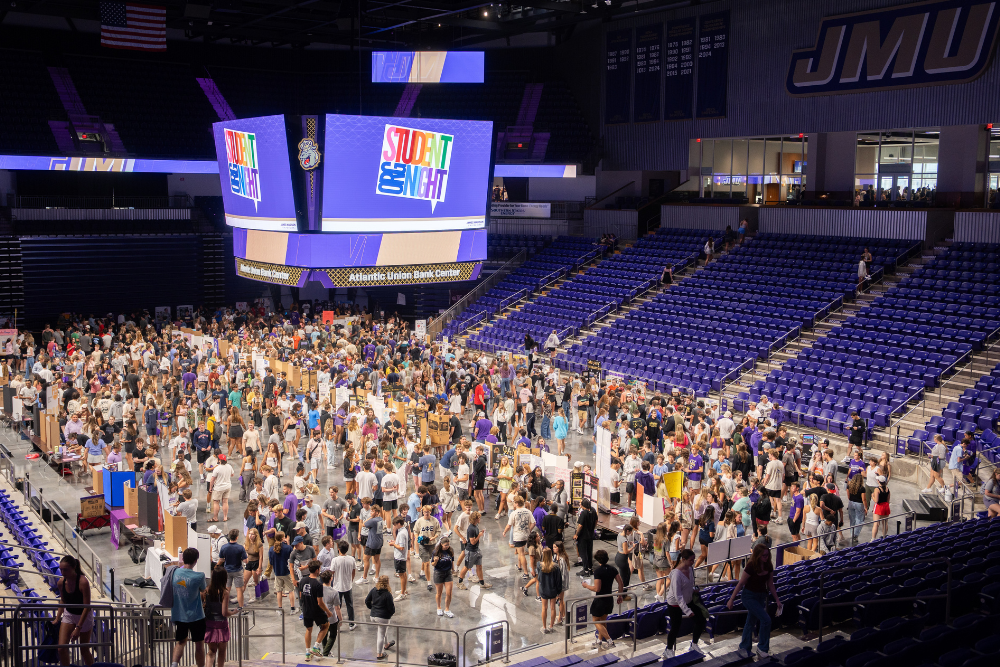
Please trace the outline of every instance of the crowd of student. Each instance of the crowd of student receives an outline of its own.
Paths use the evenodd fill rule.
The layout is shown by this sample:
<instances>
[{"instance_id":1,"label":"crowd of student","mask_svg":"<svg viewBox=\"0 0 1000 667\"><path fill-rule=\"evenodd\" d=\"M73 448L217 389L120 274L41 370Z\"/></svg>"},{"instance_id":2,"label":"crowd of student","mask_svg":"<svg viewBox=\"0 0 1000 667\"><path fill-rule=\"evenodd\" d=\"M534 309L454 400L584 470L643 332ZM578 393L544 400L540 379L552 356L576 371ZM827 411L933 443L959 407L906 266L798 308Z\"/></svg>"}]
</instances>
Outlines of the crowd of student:
<instances>
[{"instance_id":1,"label":"crowd of student","mask_svg":"<svg viewBox=\"0 0 1000 667\"><path fill-rule=\"evenodd\" d=\"M79 451L88 465L112 465L142 473L140 484L167 488L169 511L185 516L196 530L201 507L227 530L211 524L213 575L202 583L208 592L224 575L225 607L208 613L215 621L255 601L268 588L281 609L284 597L303 616L308 654L328 654L342 617L354 629L354 586L370 586L365 600L373 619L387 619L420 579L434 595L437 616L452 618L452 587L492 587L483 574L481 540L495 521L496 539L506 539L515 553L523 593L541 601L542 633L563 622L573 543L585 588L609 596L616 581L626 595L634 573L647 589L646 559L655 573L656 597L685 612L685 577L673 575L705 562L709 543L753 533L756 546L771 547L770 523L787 524L792 536L823 552L835 548L846 513L857 541L866 515L888 516L890 465L887 456L867 463L852 455L845 487L832 451L815 445L807 453L773 416L766 396L738 424L715 404L677 393L664 395L618 380L567 374L541 364L533 349L527 358L492 358L451 346L417 340L403 321L355 316L347 328L321 322L319 310L293 309L280 313L222 311L194 313L187 322L157 322L145 315L79 320L66 328L44 330L33 360L25 358L18 390L27 403L57 400L67 447ZM598 514L586 499L574 507L562 482L551 483L540 467L529 469L506 456L490 460L494 443L511 443L566 455L568 432L612 431L612 502L633 505L638 493L666 499L665 521L645 535L634 517L619 535L615 555L593 550ZM449 444L432 446L405 415L389 410L381 421L364 397L370 392L412 409L448 415ZM272 358L315 372L316 384L300 390L269 366ZM208 641L192 618L194 601L189 612L175 606L179 640ZM611 597L596 599L592 609L603 648L613 646L604 626ZM683 472L681 497L669 499L667 473ZM198 577L187 561L207 556L187 552L176 577ZM231 529L230 502L238 492L243 513ZM376 651L381 658L390 647L380 631ZM205 338L195 347L181 324Z\"/></svg>"}]
</instances>

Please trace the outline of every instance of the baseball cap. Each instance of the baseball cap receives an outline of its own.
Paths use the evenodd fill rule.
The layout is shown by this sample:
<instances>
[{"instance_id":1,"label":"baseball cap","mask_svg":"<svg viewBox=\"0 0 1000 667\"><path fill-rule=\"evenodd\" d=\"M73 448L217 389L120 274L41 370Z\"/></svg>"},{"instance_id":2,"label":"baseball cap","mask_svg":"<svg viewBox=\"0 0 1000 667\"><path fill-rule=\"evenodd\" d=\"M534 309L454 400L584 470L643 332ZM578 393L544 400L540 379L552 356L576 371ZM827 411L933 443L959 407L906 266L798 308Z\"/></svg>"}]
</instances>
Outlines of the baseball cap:
<instances>
[{"instance_id":1,"label":"baseball cap","mask_svg":"<svg viewBox=\"0 0 1000 667\"><path fill-rule=\"evenodd\" d=\"M833 483L829 483L825 485L827 489L832 491L836 490L836 484Z\"/></svg>"},{"instance_id":2,"label":"baseball cap","mask_svg":"<svg viewBox=\"0 0 1000 667\"><path fill-rule=\"evenodd\" d=\"M220 454L218 457L219 461L224 462L227 460L227 455L225 454Z\"/></svg>"},{"instance_id":3,"label":"baseball cap","mask_svg":"<svg viewBox=\"0 0 1000 667\"><path fill-rule=\"evenodd\" d=\"M211 534L221 534L221 531L217 526L213 525L208 527L208 533Z\"/></svg>"},{"instance_id":4,"label":"baseball cap","mask_svg":"<svg viewBox=\"0 0 1000 667\"><path fill-rule=\"evenodd\" d=\"M295 545L301 544L304 541L302 536L297 536L293 539L292 543L293 547Z\"/></svg>"},{"instance_id":5,"label":"baseball cap","mask_svg":"<svg viewBox=\"0 0 1000 667\"><path fill-rule=\"evenodd\" d=\"M294 527L294 530L305 529L307 528L306 524L303 522L297 522Z\"/></svg>"},{"instance_id":6,"label":"baseball cap","mask_svg":"<svg viewBox=\"0 0 1000 667\"><path fill-rule=\"evenodd\" d=\"M310 494L308 494L304 496L304 500L311 501L313 500L313 496Z\"/></svg>"},{"instance_id":7,"label":"baseball cap","mask_svg":"<svg viewBox=\"0 0 1000 667\"><path fill-rule=\"evenodd\" d=\"M883 483L886 482L886 477L883 475L878 475L876 478L879 483Z\"/></svg>"}]
</instances>

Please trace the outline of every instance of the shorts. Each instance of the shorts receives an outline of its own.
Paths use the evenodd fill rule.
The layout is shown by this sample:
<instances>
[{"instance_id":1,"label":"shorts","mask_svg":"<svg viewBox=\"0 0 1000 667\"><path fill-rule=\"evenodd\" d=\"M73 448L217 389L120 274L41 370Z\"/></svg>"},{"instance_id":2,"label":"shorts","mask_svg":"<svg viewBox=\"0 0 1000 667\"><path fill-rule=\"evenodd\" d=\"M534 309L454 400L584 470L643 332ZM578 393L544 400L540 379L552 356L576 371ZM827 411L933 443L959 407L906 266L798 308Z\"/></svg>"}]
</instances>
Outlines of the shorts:
<instances>
[{"instance_id":1,"label":"shorts","mask_svg":"<svg viewBox=\"0 0 1000 667\"><path fill-rule=\"evenodd\" d=\"M938 473L942 472L943 466L940 458L934 457L931 461L931 470Z\"/></svg>"},{"instance_id":2,"label":"shorts","mask_svg":"<svg viewBox=\"0 0 1000 667\"><path fill-rule=\"evenodd\" d=\"M260 560L248 560L244 568L245 572L253 572L260 568Z\"/></svg>"},{"instance_id":3,"label":"shorts","mask_svg":"<svg viewBox=\"0 0 1000 667\"><path fill-rule=\"evenodd\" d=\"M478 549L474 551L470 551L466 550L466 554L465 565L470 569L478 565L482 565L482 552Z\"/></svg>"},{"instance_id":4,"label":"shorts","mask_svg":"<svg viewBox=\"0 0 1000 667\"><path fill-rule=\"evenodd\" d=\"M516 548L521 548L525 547L527 540L522 540L524 541L513 541L512 545Z\"/></svg>"},{"instance_id":5,"label":"shorts","mask_svg":"<svg viewBox=\"0 0 1000 667\"><path fill-rule=\"evenodd\" d=\"M102 464L105 460L101 454L87 454L87 463L94 465Z\"/></svg>"},{"instance_id":6,"label":"shorts","mask_svg":"<svg viewBox=\"0 0 1000 667\"><path fill-rule=\"evenodd\" d=\"M361 544L358 531L355 529L348 528L347 535L348 539L348 543L353 546Z\"/></svg>"},{"instance_id":7,"label":"shorts","mask_svg":"<svg viewBox=\"0 0 1000 667\"><path fill-rule=\"evenodd\" d=\"M809 538L815 537L817 533L817 524L810 524L806 523L802 529L801 536Z\"/></svg>"},{"instance_id":8,"label":"shorts","mask_svg":"<svg viewBox=\"0 0 1000 667\"><path fill-rule=\"evenodd\" d=\"M290 575L280 575L282 576L275 575L275 593L284 593L291 594L294 590L294 586Z\"/></svg>"},{"instance_id":9,"label":"shorts","mask_svg":"<svg viewBox=\"0 0 1000 667\"><path fill-rule=\"evenodd\" d=\"M796 535L800 534L800 529L802 524L802 520L800 519L797 521L793 521L789 520L787 524L789 531L791 535Z\"/></svg>"},{"instance_id":10,"label":"shorts","mask_svg":"<svg viewBox=\"0 0 1000 667\"><path fill-rule=\"evenodd\" d=\"M80 621L81 615L73 614L65 610L62 617L62 623L72 625L78 625ZM80 629L83 632L88 632L92 631L94 623L94 614L92 613L88 615L88 616L86 621Z\"/></svg>"},{"instance_id":11,"label":"shorts","mask_svg":"<svg viewBox=\"0 0 1000 667\"><path fill-rule=\"evenodd\" d=\"M474 486L474 491L483 491L485 486L485 480L484 478L481 482L477 479Z\"/></svg>"},{"instance_id":12,"label":"shorts","mask_svg":"<svg viewBox=\"0 0 1000 667\"><path fill-rule=\"evenodd\" d=\"M784 477L783 482L784 486L789 486L794 482L798 481L798 475L789 475Z\"/></svg>"},{"instance_id":13,"label":"shorts","mask_svg":"<svg viewBox=\"0 0 1000 667\"><path fill-rule=\"evenodd\" d=\"M210 453L210 449L200 450L200 449L196 451L196 459L198 464L204 464L208 460Z\"/></svg>"},{"instance_id":14,"label":"shorts","mask_svg":"<svg viewBox=\"0 0 1000 667\"><path fill-rule=\"evenodd\" d=\"M228 499L231 491L231 487L221 489L213 490L212 495L212 500L215 502L221 502Z\"/></svg>"},{"instance_id":15,"label":"shorts","mask_svg":"<svg viewBox=\"0 0 1000 667\"><path fill-rule=\"evenodd\" d=\"M394 570L396 574L405 575L407 570L408 560L400 560L394 559Z\"/></svg>"},{"instance_id":16,"label":"shorts","mask_svg":"<svg viewBox=\"0 0 1000 667\"><path fill-rule=\"evenodd\" d=\"M769 497L777 499L781 497L781 490L779 489L777 490L765 489L766 492Z\"/></svg>"},{"instance_id":17,"label":"shorts","mask_svg":"<svg viewBox=\"0 0 1000 667\"><path fill-rule=\"evenodd\" d=\"M453 581L453 576L451 569L444 571L435 569L433 575L433 584L443 584Z\"/></svg>"},{"instance_id":18,"label":"shorts","mask_svg":"<svg viewBox=\"0 0 1000 667\"><path fill-rule=\"evenodd\" d=\"M186 640L190 631L191 640L196 643L203 642L206 634L206 620L203 618L196 621L190 622L175 622L175 641L181 642Z\"/></svg>"},{"instance_id":19,"label":"shorts","mask_svg":"<svg viewBox=\"0 0 1000 667\"><path fill-rule=\"evenodd\" d=\"M382 499L382 505L381 505L384 510L393 511L397 509L398 505L398 500L386 500Z\"/></svg>"},{"instance_id":20,"label":"shorts","mask_svg":"<svg viewBox=\"0 0 1000 667\"><path fill-rule=\"evenodd\" d=\"M429 563L433 559L434 545L424 545L422 544L418 546L418 551L421 563Z\"/></svg>"},{"instance_id":21,"label":"shorts","mask_svg":"<svg viewBox=\"0 0 1000 667\"><path fill-rule=\"evenodd\" d=\"M374 557L379 557L381 552L381 547L377 549L373 549L366 546L364 550L364 555Z\"/></svg>"},{"instance_id":22,"label":"shorts","mask_svg":"<svg viewBox=\"0 0 1000 667\"><path fill-rule=\"evenodd\" d=\"M320 614L316 616L304 616L303 621L304 627L308 629L314 626L321 627L326 625L329 623L329 619L326 615Z\"/></svg>"},{"instance_id":23,"label":"shorts","mask_svg":"<svg viewBox=\"0 0 1000 667\"><path fill-rule=\"evenodd\" d=\"M469 498L470 496L469 490L467 488L457 487L458 491L458 497L459 501L463 501Z\"/></svg>"},{"instance_id":24,"label":"shorts","mask_svg":"<svg viewBox=\"0 0 1000 667\"><path fill-rule=\"evenodd\" d=\"M231 572L227 572L227 588L233 588L231 587L242 588L244 585L244 578L243 571Z\"/></svg>"},{"instance_id":25,"label":"shorts","mask_svg":"<svg viewBox=\"0 0 1000 667\"><path fill-rule=\"evenodd\" d=\"M702 484L701 480L688 480L687 483L688 488L693 489L699 489Z\"/></svg>"},{"instance_id":26,"label":"shorts","mask_svg":"<svg viewBox=\"0 0 1000 667\"><path fill-rule=\"evenodd\" d=\"M148 437L149 436L155 436L157 432L157 427L153 426L145 426L145 431Z\"/></svg>"}]
</instances>

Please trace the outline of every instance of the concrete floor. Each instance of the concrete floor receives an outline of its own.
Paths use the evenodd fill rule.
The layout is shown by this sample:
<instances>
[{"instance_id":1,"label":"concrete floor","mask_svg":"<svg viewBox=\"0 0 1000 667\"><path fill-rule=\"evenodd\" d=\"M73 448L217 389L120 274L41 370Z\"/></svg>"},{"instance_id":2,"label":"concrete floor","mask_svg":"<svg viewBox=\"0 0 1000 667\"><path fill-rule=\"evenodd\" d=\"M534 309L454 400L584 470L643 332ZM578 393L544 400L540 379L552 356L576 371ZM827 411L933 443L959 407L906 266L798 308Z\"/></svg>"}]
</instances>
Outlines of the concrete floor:
<instances>
[{"instance_id":1,"label":"concrete floor","mask_svg":"<svg viewBox=\"0 0 1000 667\"><path fill-rule=\"evenodd\" d=\"M426 655L436 651L454 651L455 635L487 624L505 621L510 625L510 650L515 651L562 640L561 633L542 635L540 619L541 603L520 593L521 579L515 567L516 557L501 532L505 522L492 519L493 512L488 510L482 524L485 529L483 541L484 570L494 589L483 591L476 585L464 592L455 588L452 607L455 619L435 616L434 592L428 592L422 580L410 585L410 599L397 603L393 623L418 629L401 629L397 646L402 661L426 665ZM29 461L23 458L29 450L26 442L4 431L0 436L14 454L15 463L23 462L28 478L35 489L40 489L47 500L55 500L74 517L80 500L90 477L60 479L53 469L40 460ZM108 580L107 568L114 568L115 581L142 576L142 565L133 564L125 550L115 551L111 545L107 529L88 532L85 543L99 556ZM343 633L342 649L343 655L372 658L374 642L374 627L359 625L355 631ZM255 611L251 623L260 634L281 634L281 623L272 594L262 602L247 607ZM297 617L288 614L286 604L284 636L288 662L300 662L304 654L303 629ZM566 447L573 460L593 461L591 436L570 433ZM902 511L902 500L919 495L913 484L890 482L893 514ZM251 639L251 658L282 651L280 642L275 638ZM475 631L476 640L467 642L469 661L481 656L486 640L486 628ZM320 471L320 488L336 483L343 488L341 467ZM354 589L355 607L358 620L369 620L363 602L368 586L356 585ZM244 504L236 502L231 509L229 523L217 522L222 530L239 527ZM155 589L130 588L130 594L137 600L155 601L159 596ZM580 577L573 576L567 598L582 597L591 594L580 586ZM773 525L772 536L777 544L789 540L786 526ZM639 605L653 601L654 591L639 591ZM203 506L198 517L199 526L208 527L208 517ZM571 560L575 560L573 540L567 540ZM594 547L613 551L615 545L598 543ZM391 562L383 558L383 572L391 571ZM870 539L870 528L864 528L861 541ZM196 497L205 496L199 487ZM894 520L889 531L896 532Z\"/></svg>"}]
</instances>

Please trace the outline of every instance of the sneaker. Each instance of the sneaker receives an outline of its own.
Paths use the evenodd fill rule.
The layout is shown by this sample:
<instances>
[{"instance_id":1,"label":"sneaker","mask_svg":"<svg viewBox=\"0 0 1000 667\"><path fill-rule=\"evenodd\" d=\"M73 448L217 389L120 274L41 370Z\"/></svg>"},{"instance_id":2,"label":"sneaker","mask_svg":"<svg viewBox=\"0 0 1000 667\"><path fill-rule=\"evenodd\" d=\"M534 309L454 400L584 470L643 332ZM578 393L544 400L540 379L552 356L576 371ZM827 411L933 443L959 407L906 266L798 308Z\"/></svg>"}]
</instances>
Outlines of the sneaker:
<instances>
[{"instance_id":1,"label":"sneaker","mask_svg":"<svg viewBox=\"0 0 1000 667\"><path fill-rule=\"evenodd\" d=\"M362 585L369 584L369 579L366 577L355 581L355 585L356 584Z\"/></svg>"},{"instance_id":2,"label":"sneaker","mask_svg":"<svg viewBox=\"0 0 1000 667\"><path fill-rule=\"evenodd\" d=\"M408 582L416 582L417 580L412 574L408 576Z\"/></svg>"},{"instance_id":3,"label":"sneaker","mask_svg":"<svg viewBox=\"0 0 1000 667\"><path fill-rule=\"evenodd\" d=\"M444 613L445 616L449 618L454 618L454 614L449 610L445 610Z\"/></svg>"},{"instance_id":4,"label":"sneaker","mask_svg":"<svg viewBox=\"0 0 1000 667\"><path fill-rule=\"evenodd\" d=\"M699 642L695 640L691 640L689 643L688 649L689 651L694 650L699 650Z\"/></svg>"},{"instance_id":5,"label":"sneaker","mask_svg":"<svg viewBox=\"0 0 1000 667\"><path fill-rule=\"evenodd\" d=\"M606 642L603 642L603 648L606 649L612 649L616 648L616 646L613 640L610 640Z\"/></svg>"},{"instance_id":6,"label":"sneaker","mask_svg":"<svg viewBox=\"0 0 1000 667\"><path fill-rule=\"evenodd\" d=\"M647 584L646 583L643 587L644 592L645 591L649 591L654 589L653 588L651 585Z\"/></svg>"},{"instance_id":7,"label":"sneaker","mask_svg":"<svg viewBox=\"0 0 1000 667\"><path fill-rule=\"evenodd\" d=\"M396 593L398 594L394 597L394 601L397 602L401 601L407 598L407 595L402 593Z\"/></svg>"},{"instance_id":8,"label":"sneaker","mask_svg":"<svg viewBox=\"0 0 1000 667\"><path fill-rule=\"evenodd\" d=\"M437 616L443 616L443 612L441 609L437 609Z\"/></svg>"},{"instance_id":9,"label":"sneaker","mask_svg":"<svg viewBox=\"0 0 1000 667\"><path fill-rule=\"evenodd\" d=\"M493 585L489 582L485 582L481 584L479 584L479 585L481 589L492 589Z\"/></svg>"},{"instance_id":10,"label":"sneaker","mask_svg":"<svg viewBox=\"0 0 1000 667\"><path fill-rule=\"evenodd\" d=\"M427 584L427 590L429 591L433 591L433 585L431 584Z\"/></svg>"},{"instance_id":11,"label":"sneaker","mask_svg":"<svg viewBox=\"0 0 1000 667\"><path fill-rule=\"evenodd\" d=\"M375 568L373 567L369 569L368 575L370 576L374 576L375 574Z\"/></svg>"},{"instance_id":12,"label":"sneaker","mask_svg":"<svg viewBox=\"0 0 1000 667\"><path fill-rule=\"evenodd\" d=\"M934 489L930 487L926 488L925 488L920 491L921 494L933 493Z\"/></svg>"},{"instance_id":13,"label":"sneaker","mask_svg":"<svg viewBox=\"0 0 1000 667\"><path fill-rule=\"evenodd\" d=\"M361 563L357 563L355 568L357 572L362 570L362 565Z\"/></svg>"},{"instance_id":14,"label":"sneaker","mask_svg":"<svg viewBox=\"0 0 1000 667\"><path fill-rule=\"evenodd\" d=\"M599 649L603 648L603 642L599 640L596 641L591 644L591 647L595 649Z\"/></svg>"},{"instance_id":15,"label":"sneaker","mask_svg":"<svg viewBox=\"0 0 1000 667\"><path fill-rule=\"evenodd\" d=\"M665 660L668 659L673 658L675 654L674 650L667 648L665 648L662 653L660 657Z\"/></svg>"},{"instance_id":16,"label":"sneaker","mask_svg":"<svg viewBox=\"0 0 1000 667\"><path fill-rule=\"evenodd\" d=\"M521 575L521 579L526 580L530 579L529 575L526 573L525 573Z\"/></svg>"},{"instance_id":17,"label":"sneaker","mask_svg":"<svg viewBox=\"0 0 1000 667\"><path fill-rule=\"evenodd\" d=\"M465 583L464 582L460 582L457 584L457 588L461 590L467 590L467 587Z\"/></svg>"},{"instance_id":18,"label":"sneaker","mask_svg":"<svg viewBox=\"0 0 1000 667\"><path fill-rule=\"evenodd\" d=\"M540 629L543 634L547 634L552 631L548 628L544 626Z\"/></svg>"},{"instance_id":19,"label":"sneaker","mask_svg":"<svg viewBox=\"0 0 1000 667\"><path fill-rule=\"evenodd\" d=\"M356 629L356 627L357 627L355 623L350 623L348 627L348 631L352 631Z\"/></svg>"},{"instance_id":20,"label":"sneaker","mask_svg":"<svg viewBox=\"0 0 1000 667\"><path fill-rule=\"evenodd\" d=\"M311 662L311 659L313 654L309 651L307 651L305 657L305 661L307 662Z\"/></svg>"},{"instance_id":21,"label":"sneaker","mask_svg":"<svg viewBox=\"0 0 1000 667\"><path fill-rule=\"evenodd\" d=\"M756 654L761 658L766 658L770 657L770 653L761 649L758 646L755 650Z\"/></svg>"},{"instance_id":22,"label":"sneaker","mask_svg":"<svg viewBox=\"0 0 1000 667\"><path fill-rule=\"evenodd\" d=\"M522 586L522 587L519 588L524 596L528 596L529 594L527 588Z\"/></svg>"},{"instance_id":23,"label":"sneaker","mask_svg":"<svg viewBox=\"0 0 1000 667\"><path fill-rule=\"evenodd\" d=\"M737 656L742 659L749 659L751 656L750 652L743 648L739 648L736 652Z\"/></svg>"},{"instance_id":24,"label":"sneaker","mask_svg":"<svg viewBox=\"0 0 1000 667\"><path fill-rule=\"evenodd\" d=\"M319 644L315 644L310 650L310 654L320 656L322 655L322 649Z\"/></svg>"}]
</instances>

